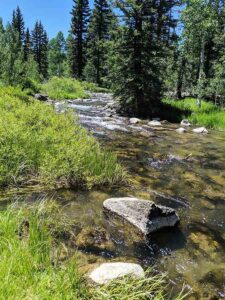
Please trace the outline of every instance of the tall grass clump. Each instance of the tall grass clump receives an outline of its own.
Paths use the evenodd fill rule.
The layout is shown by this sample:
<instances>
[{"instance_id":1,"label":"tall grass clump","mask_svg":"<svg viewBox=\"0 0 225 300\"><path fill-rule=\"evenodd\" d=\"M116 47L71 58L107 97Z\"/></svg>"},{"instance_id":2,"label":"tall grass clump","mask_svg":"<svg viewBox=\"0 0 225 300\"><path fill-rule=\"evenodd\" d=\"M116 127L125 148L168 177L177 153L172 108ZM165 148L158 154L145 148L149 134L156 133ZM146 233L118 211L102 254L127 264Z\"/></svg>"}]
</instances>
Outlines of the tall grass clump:
<instances>
[{"instance_id":1,"label":"tall grass clump","mask_svg":"<svg viewBox=\"0 0 225 300\"><path fill-rule=\"evenodd\" d=\"M117 162L115 155L102 149L99 144L92 135L74 121L74 117L71 111L64 114L57 114L52 106L41 103L35 100L23 101L20 96L13 92L11 93L0 90L0 187L40 184L62 187L76 187L80 185L88 187L105 184L113 185L119 183L125 179L124 170Z\"/></svg>"},{"instance_id":2,"label":"tall grass clump","mask_svg":"<svg viewBox=\"0 0 225 300\"><path fill-rule=\"evenodd\" d=\"M0 212L0 270L1 268L0 277L1 284L0 287L0 298L5 299L90 299L84 281L78 273L76 261L72 259L62 265L54 254L54 246L56 247L57 242L50 233L49 228L50 223L48 218L50 211L47 214L43 205L35 206L18 210L12 207Z\"/></svg>"},{"instance_id":3,"label":"tall grass clump","mask_svg":"<svg viewBox=\"0 0 225 300\"><path fill-rule=\"evenodd\" d=\"M181 118L186 118L190 120L194 125L204 126L208 128L215 129L224 130L225 128L225 110L216 106L211 102L202 101L202 106L199 108L196 104L196 99L192 98L186 98L182 100L177 100L165 99L164 98L163 103L172 107L173 108L179 109Z\"/></svg>"},{"instance_id":4,"label":"tall grass clump","mask_svg":"<svg viewBox=\"0 0 225 300\"><path fill-rule=\"evenodd\" d=\"M165 99L164 98L163 103L165 103L184 111L194 112L209 113L214 111L217 110L216 106L211 102L202 101L202 105L200 109L195 102L198 101L194 98L186 98L182 100L177 100Z\"/></svg>"},{"instance_id":5,"label":"tall grass clump","mask_svg":"<svg viewBox=\"0 0 225 300\"><path fill-rule=\"evenodd\" d=\"M42 92L47 94L51 99L56 100L71 99L86 98L88 97L88 93L86 92L84 87L81 82L75 79L71 78L65 78L53 77L46 83L42 85Z\"/></svg>"},{"instance_id":6,"label":"tall grass clump","mask_svg":"<svg viewBox=\"0 0 225 300\"><path fill-rule=\"evenodd\" d=\"M64 241L56 231L68 229L72 230L72 224L68 226L64 215L65 225L62 221L63 212L54 201L45 200L38 204L18 206L10 206L4 211L0 211L0 282L0 299L43 299L48 300L52 299L83 300L161 300L172 299L181 300L185 298L183 291L178 297L170 297L166 291L168 288L165 275L160 275L154 276L147 271L146 278L136 279L128 277L118 279L110 283L100 287L94 286L85 279L84 275L80 274L78 269L79 263L77 256L65 255L63 260L60 249L65 249L65 239ZM58 221L61 222L59 227Z\"/></svg>"},{"instance_id":7,"label":"tall grass clump","mask_svg":"<svg viewBox=\"0 0 225 300\"><path fill-rule=\"evenodd\" d=\"M217 111L209 113L195 113L191 115L190 120L193 124L200 124L208 128L215 129L224 130L225 128L225 110L220 110L222 111Z\"/></svg>"}]
</instances>

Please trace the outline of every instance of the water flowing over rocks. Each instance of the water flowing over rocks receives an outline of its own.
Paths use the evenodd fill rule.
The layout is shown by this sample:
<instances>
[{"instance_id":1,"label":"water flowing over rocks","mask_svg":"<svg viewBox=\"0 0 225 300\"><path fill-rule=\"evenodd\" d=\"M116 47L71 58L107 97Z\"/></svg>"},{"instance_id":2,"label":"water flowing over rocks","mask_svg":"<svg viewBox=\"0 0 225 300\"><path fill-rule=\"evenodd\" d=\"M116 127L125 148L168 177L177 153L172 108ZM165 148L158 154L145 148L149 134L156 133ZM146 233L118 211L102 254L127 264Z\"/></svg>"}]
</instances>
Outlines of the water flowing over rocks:
<instances>
[{"instance_id":1,"label":"water flowing over rocks","mask_svg":"<svg viewBox=\"0 0 225 300\"><path fill-rule=\"evenodd\" d=\"M46 95L40 94L36 94L35 93L34 98L40 101L48 101L48 96Z\"/></svg>"},{"instance_id":2,"label":"water flowing over rocks","mask_svg":"<svg viewBox=\"0 0 225 300\"><path fill-rule=\"evenodd\" d=\"M89 275L89 277L94 283L99 284L105 284L115 279L126 276L130 276L138 278L143 278L145 275L143 268L139 265L138 264L130 263L117 262L115 263L105 263L101 265L92 271Z\"/></svg>"},{"instance_id":3,"label":"water flowing over rocks","mask_svg":"<svg viewBox=\"0 0 225 300\"><path fill-rule=\"evenodd\" d=\"M200 133L198 134L202 133L206 133L207 135L208 131L205 127L200 127L198 128L193 129L194 134L195 133Z\"/></svg>"},{"instance_id":4,"label":"water flowing over rocks","mask_svg":"<svg viewBox=\"0 0 225 300\"><path fill-rule=\"evenodd\" d=\"M156 120L152 120L154 121L151 121L147 124L150 126L161 126L162 125L160 121Z\"/></svg>"},{"instance_id":5,"label":"water flowing over rocks","mask_svg":"<svg viewBox=\"0 0 225 300\"><path fill-rule=\"evenodd\" d=\"M186 126L187 127L191 126L191 123L186 119L185 119L181 121L181 126Z\"/></svg>"},{"instance_id":6,"label":"water flowing over rocks","mask_svg":"<svg viewBox=\"0 0 225 300\"><path fill-rule=\"evenodd\" d=\"M187 132L187 130L186 129L181 127L181 128L176 129L176 133L177 132L181 134Z\"/></svg>"},{"instance_id":7,"label":"water flowing over rocks","mask_svg":"<svg viewBox=\"0 0 225 300\"><path fill-rule=\"evenodd\" d=\"M152 233L164 228L175 227L179 222L179 218L174 209L169 208L164 206L160 206L150 201L134 198L112 198L104 201L103 206L105 213L109 215L115 215L120 217L136 227L144 236L148 236Z\"/></svg>"}]
</instances>

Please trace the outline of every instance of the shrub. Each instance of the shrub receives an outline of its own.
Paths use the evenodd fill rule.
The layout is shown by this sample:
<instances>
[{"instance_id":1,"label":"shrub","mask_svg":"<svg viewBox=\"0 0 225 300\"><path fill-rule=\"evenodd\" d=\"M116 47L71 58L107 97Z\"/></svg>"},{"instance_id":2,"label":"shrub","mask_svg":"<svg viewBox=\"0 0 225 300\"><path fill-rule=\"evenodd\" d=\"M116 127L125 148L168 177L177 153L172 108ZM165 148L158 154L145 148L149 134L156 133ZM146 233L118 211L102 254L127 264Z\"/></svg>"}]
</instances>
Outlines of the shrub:
<instances>
[{"instance_id":1,"label":"shrub","mask_svg":"<svg viewBox=\"0 0 225 300\"><path fill-rule=\"evenodd\" d=\"M68 186L73 186L84 185L90 187L94 185L107 184L116 184L124 180L125 177L123 168L117 162L115 155L101 149L99 143L83 128L79 125L75 123L73 114L69 112L65 114L57 114L52 106L34 100L29 102L21 101L26 95L17 89L10 88L9 90L0 92L0 108L1 112L0 119L0 186L36 184L35 183L70 187Z\"/></svg>"},{"instance_id":2,"label":"shrub","mask_svg":"<svg viewBox=\"0 0 225 300\"><path fill-rule=\"evenodd\" d=\"M56 100L71 99L84 98L88 97L88 95L81 83L80 81L70 78L65 78L53 77L46 83L42 85L42 91L48 95L51 99Z\"/></svg>"}]
</instances>

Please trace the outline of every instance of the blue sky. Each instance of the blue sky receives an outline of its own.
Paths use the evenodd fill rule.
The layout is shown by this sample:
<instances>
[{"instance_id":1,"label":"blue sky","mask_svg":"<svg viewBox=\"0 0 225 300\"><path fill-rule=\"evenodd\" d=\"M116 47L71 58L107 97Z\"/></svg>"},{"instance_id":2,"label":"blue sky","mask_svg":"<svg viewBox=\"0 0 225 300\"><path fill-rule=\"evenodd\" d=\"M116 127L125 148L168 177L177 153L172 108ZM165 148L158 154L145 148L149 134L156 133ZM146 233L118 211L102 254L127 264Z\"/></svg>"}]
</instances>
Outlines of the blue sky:
<instances>
[{"instance_id":1,"label":"blue sky","mask_svg":"<svg viewBox=\"0 0 225 300\"><path fill-rule=\"evenodd\" d=\"M70 12L73 4L73 0L0 0L0 17L2 17L5 25L9 21L11 21L12 15L12 11L19 5L23 13L26 26L32 29L36 20L41 20L44 26L47 31L50 38L54 37L60 30L67 35L70 25L70 18L71 20ZM93 0L90 0L90 6L93 2Z\"/></svg>"}]
</instances>

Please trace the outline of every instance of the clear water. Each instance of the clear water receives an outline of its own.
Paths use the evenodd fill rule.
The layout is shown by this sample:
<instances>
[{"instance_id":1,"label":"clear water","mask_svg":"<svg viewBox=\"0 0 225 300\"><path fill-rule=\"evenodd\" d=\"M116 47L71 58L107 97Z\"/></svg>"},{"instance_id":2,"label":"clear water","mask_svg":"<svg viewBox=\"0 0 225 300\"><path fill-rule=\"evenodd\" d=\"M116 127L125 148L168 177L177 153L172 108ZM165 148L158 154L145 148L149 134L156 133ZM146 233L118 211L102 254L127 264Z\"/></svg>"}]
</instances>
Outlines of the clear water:
<instances>
[{"instance_id":1,"label":"clear water","mask_svg":"<svg viewBox=\"0 0 225 300\"><path fill-rule=\"evenodd\" d=\"M116 153L120 161L126 168L130 177L130 185L110 189L104 188L92 191L81 191L63 190L54 192L42 191L27 191L24 198L24 190L20 196L17 190L10 195L2 197L2 205L10 199L25 199L34 200L46 194L56 199L63 205L68 217L77 223L75 243L82 266L109 260L138 262L146 268L150 266L155 270L167 272L169 279L174 286L174 291L179 290L184 282L188 284L194 292L189 299L225 299L225 132L210 131L208 135L195 134L190 131L184 134L178 134L175 130L179 125L166 124L159 128L148 128L145 123L133 125L129 124L129 120L118 116L104 107L108 103L112 103L111 95L94 94L92 99L73 102L69 105L76 113L80 114L80 122L98 138L102 145ZM112 221L107 219L102 212L102 202L108 198L119 196L134 196L155 201L155 202L175 208L180 216L181 222L178 228L169 232L156 234L146 243L137 237L133 228L116 220ZM57 105L57 110L64 109L65 105Z\"/></svg>"}]
</instances>

